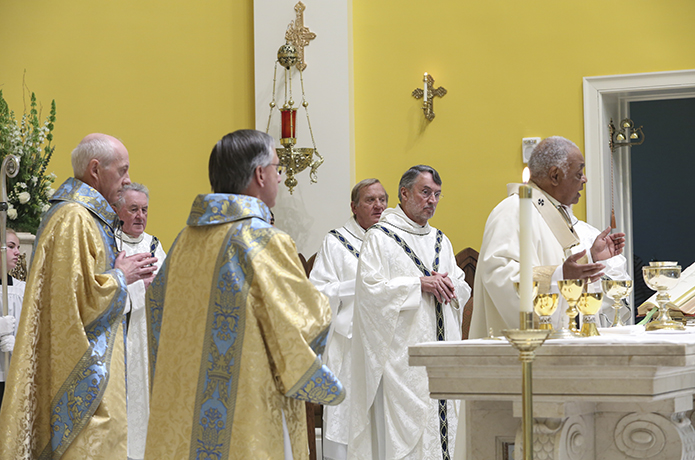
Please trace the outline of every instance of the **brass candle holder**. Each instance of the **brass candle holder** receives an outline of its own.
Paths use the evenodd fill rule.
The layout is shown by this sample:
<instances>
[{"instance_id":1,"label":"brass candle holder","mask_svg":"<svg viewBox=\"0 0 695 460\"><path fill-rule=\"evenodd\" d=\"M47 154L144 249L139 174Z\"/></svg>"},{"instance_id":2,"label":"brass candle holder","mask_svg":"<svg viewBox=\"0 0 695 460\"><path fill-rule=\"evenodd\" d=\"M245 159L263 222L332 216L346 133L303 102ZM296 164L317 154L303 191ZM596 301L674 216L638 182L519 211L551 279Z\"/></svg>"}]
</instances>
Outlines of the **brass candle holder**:
<instances>
[{"instance_id":1,"label":"brass candle holder","mask_svg":"<svg viewBox=\"0 0 695 460\"><path fill-rule=\"evenodd\" d=\"M569 317L569 328L563 327L559 330L554 332L550 337L552 339L560 339L573 338L579 336L579 331L574 320L578 314L577 304L586 286L586 279L569 279L556 281L561 294L569 304L565 314Z\"/></svg>"},{"instance_id":2,"label":"brass candle holder","mask_svg":"<svg viewBox=\"0 0 695 460\"><path fill-rule=\"evenodd\" d=\"M631 293L633 286L632 280L601 280L602 291L610 298L613 299L614 319L611 327L626 326L620 315L620 308L622 307L621 300L627 297Z\"/></svg>"},{"instance_id":3,"label":"brass candle holder","mask_svg":"<svg viewBox=\"0 0 695 460\"><path fill-rule=\"evenodd\" d=\"M670 297L667 291L673 288L678 284L681 273L681 267L675 262L650 262L650 266L643 267L643 274L645 282L650 289L657 291L657 301L659 305L659 317L646 325L646 331L661 330L685 330L682 323L672 320L669 314L669 309Z\"/></svg>"},{"instance_id":4,"label":"brass candle holder","mask_svg":"<svg viewBox=\"0 0 695 460\"><path fill-rule=\"evenodd\" d=\"M598 316L597 314L602 304L603 298L603 293L599 292L600 293L583 293L580 298L577 304L578 311L583 315L582 327L580 333L581 337L599 336L600 334L597 327Z\"/></svg>"}]
</instances>

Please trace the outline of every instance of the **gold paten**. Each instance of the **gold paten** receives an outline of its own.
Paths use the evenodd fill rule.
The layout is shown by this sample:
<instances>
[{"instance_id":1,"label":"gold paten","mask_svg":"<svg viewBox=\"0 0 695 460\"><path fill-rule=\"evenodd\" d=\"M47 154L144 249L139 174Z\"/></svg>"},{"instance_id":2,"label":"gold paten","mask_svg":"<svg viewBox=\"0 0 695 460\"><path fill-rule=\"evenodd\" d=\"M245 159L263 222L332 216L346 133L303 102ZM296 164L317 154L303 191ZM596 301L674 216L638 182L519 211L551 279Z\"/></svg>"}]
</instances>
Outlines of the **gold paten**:
<instances>
[{"instance_id":1,"label":"gold paten","mask_svg":"<svg viewBox=\"0 0 695 460\"><path fill-rule=\"evenodd\" d=\"M581 296L577 305L579 312L582 313L583 317L582 327L580 333L581 337L599 336L600 335L597 328L597 314L601 306L603 298L603 293L583 293Z\"/></svg>"},{"instance_id":2,"label":"gold paten","mask_svg":"<svg viewBox=\"0 0 695 460\"><path fill-rule=\"evenodd\" d=\"M529 312L522 312L520 315L520 329L507 329L502 331L503 334L512 345L515 348L519 351L519 359L522 364L522 408L523 460L533 460L533 417L532 386L532 363L535 357L535 350L542 345L551 332L547 330L533 329L528 326L533 324L533 313Z\"/></svg>"},{"instance_id":3,"label":"gold paten","mask_svg":"<svg viewBox=\"0 0 695 460\"><path fill-rule=\"evenodd\" d=\"M574 318L578 315L577 304L586 285L586 279L568 279L566 280L560 280L557 282L560 293L568 303L566 314L569 318L569 329L565 327L558 331L553 332L550 338L555 339L573 338L578 336L579 330L576 325Z\"/></svg>"},{"instance_id":4,"label":"gold paten","mask_svg":"<svg viewBox=\"0 0 695 460\"><path fill-rule=\"evenodd\" d=\"M556 311L559 301L559 296L556 292L552 294L538 294L534 300L534 311L539 316L540 322L539 329L546 330L552 331L553 329L551 318L553 313Z\"/></svg>"},{"instance_id":5,"label":"gold paten","mask_svg":"<svg viewBox=\"0 0 695 460\"><path fill-rule=\"evenodd\" d=\"M625 326L625 325L620 316L620 309L622 305L621 300L627 297L631 293L633 286L632 280L602 280L601 284L603 292L614 301L612 306L615 312L614 320L611 327Z\"/></svg>"},{"instance_id":6,"label":"gold paten","mask_svg":"<svg viewBox=\"0 0 695 460\"><path fill-rule=\"evenodd\" d=\"M647 324L646 331L661 330L684 330L683 324L672 319L669 315L669 308L667 304L670 303L670 297L667 291L673 288L678 284L681 273L681 267L675 262L650 262L650 266L643 267L643 275L645 282L650 289L657 291L657 301L659 304L659 309L658 318Z\"/></svg>"}]
</instances>

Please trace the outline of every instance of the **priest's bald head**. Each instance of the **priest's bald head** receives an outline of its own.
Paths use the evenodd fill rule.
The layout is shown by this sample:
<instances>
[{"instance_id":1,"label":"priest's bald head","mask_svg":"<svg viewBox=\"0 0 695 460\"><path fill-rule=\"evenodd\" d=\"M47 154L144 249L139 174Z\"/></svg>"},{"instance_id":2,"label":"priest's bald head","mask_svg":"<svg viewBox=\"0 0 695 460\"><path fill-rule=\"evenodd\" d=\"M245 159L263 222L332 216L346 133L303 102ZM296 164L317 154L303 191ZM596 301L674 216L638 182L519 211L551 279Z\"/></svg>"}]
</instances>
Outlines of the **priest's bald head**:
<instances>
[{"instance_id":1,"label":"priest's bald head","mask_svg":"<svg viewBox=\"0 0 695 460\"><path fill-rule=\"evenodd\" d=\"M568 206L577 203L580 197L580 192L587 181L584 171L584 159L577 145L565 138L558 136L554 136L542 140L535 148L532 153L528 164L531 174L531 180L547 193L561 203Z\"/></svg>"},{"instance_id":2,"label":"priest's bald head","mask_svg":"<svg viewBox=\"0 0 695 460\"><path fill-rule=\"evenodd\" d=\"M400 201L400 205L406 216L419 225L425 226L429 220L433 217L441 195L442 182L438 173L434 168L424 165L418 165L412 167L404 173L399 183L399 188L398 197Z\"/></svg>"},{"instance_id":3,"label":"priest's bald head","mask_svg":"<svg viewBox=\"0 0 695 460\"><path fill-rule=\"evenodd\" d=\"M112 136L99 133L94 133L86 136L73 151L71 158L75 178L80 180L95 189L111 204L116 202L120 197L123 186L130 184L129 169L129 159L128 152L122 142Z\"/></svg>"},{"instance_id":4,"label":"priest's bald head","mask_svg":"<svg viewBox=\"0 0 695 460\"><path fill-rule=\"evenodd\" d=\"M274 144L273 138L268 134L255 130L238 130L223 137L213 148L209 161L209 180L214 193L242 194L256 197L261 200L270 208L274 206L281 176L279 170L279 161Z\"/></svg>"}]
</instances>

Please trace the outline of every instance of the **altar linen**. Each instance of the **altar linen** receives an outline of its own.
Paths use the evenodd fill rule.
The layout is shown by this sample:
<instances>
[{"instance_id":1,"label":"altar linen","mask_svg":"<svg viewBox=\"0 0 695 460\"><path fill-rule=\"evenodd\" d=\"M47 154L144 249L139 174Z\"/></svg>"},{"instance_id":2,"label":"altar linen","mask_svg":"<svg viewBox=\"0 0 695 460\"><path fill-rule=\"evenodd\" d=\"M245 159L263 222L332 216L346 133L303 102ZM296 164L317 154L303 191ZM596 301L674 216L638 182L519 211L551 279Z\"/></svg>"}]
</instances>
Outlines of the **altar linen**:
<instances>
[{"instance_id":1,"label":"altar linen","mask_svg":"<svg viewBox=\"0 0 695 460\"><path fill-rule=\"evenodd\" d=\"M391 459L442 459L443 447L453 454L458 415L458 402L447 401L448 425L448 446L443 446L440 434L440 402L429 398L426 368L408 366L408 347L423 342L437 340L438 327L435 316L435 296L422 292L420 277L424 274L398 241L378 227L383 227L397 235L412 251L429 271L438 261L438 273L447 273L454 285L457 299L441 306L445 340L460 340L462 307L470 296L470 289L464 279L464 273L456 264L452 246L447 237L427 223L423 226L410 219L398 205L383 212L379 223L367 230L358 265L352 344L352 391L350 436L348 459L384 458ZM372 445L375 433L383 446Z\"/></svg>"},{"instance_id":2,"label":"altar linen","mask_svg":"<svg viewBox=\"0 0 695 460\"><path fill-rule=\"evenodd\" d=\"M43 219L37 234L17 338L0 418L0 459L125 459L127 439L123 313L126 297L126 280L121 270L113 269L115 257L112 222L117 218L110 205L98 191L77 179L70 178L61 185L52 197L52 206Z\"/></svg>"},{"instance_id":3,"label":"altar linen","mask_svg":"<svg viewBox=\"0 0 695 460\"><path fill-rule=\"evenodd\" d=\"M331 315L328 299L307 280L292 239L288 235L270 225L271 212L264 202L252 196L220 193L197 196L193 204L186 228L180 233L157 277L148 291L148 327L150 334L150 363L153 387L145 458L283 459L289 455L283 448L283 422L287 427L293 459L308 459L308 443L304 400L322 404L338 404L345 397L341 384L316 355L323 351Z\"/></svg>"}]
</instances>

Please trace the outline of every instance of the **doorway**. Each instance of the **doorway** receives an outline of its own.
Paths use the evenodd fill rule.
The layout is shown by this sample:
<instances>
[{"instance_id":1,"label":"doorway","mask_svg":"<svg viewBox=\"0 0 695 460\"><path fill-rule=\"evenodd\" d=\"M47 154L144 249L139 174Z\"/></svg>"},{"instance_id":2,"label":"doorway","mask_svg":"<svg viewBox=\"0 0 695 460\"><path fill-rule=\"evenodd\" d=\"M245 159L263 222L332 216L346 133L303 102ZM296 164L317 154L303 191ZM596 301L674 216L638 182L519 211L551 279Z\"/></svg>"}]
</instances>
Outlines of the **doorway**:
<instances>
[{"instance_id":1,"label":"doorway","mask_svg":"<svg viewBox=\"0 0 695 460\"><path fill-rule=\"evenodd\" d=\"M588 77L583 78L585 146L586 169L589 180L586 186L587 210L587 222L597 228L606 228L610 222L611 202L614 204L617 228L626 233L626 245L624 253L627 259L630 275L634 280L633 261L635 234L633 222L633 180L631 168L632 155L628 147L619 148L611 155L608 143L609 136L608 125L611 119L617 125L623 118L631 117L631 104L636 102L677 100L695 98L695 70L623 75ZM645 125L645 139L649 139L649 127ZM613 173L611 176L611 156L613 160ZM646 123L634 121L638 125ZM658 228L660 224L653 224ZM683 268L687 267L683 261Z\"/></svg>"}]
</instances>

